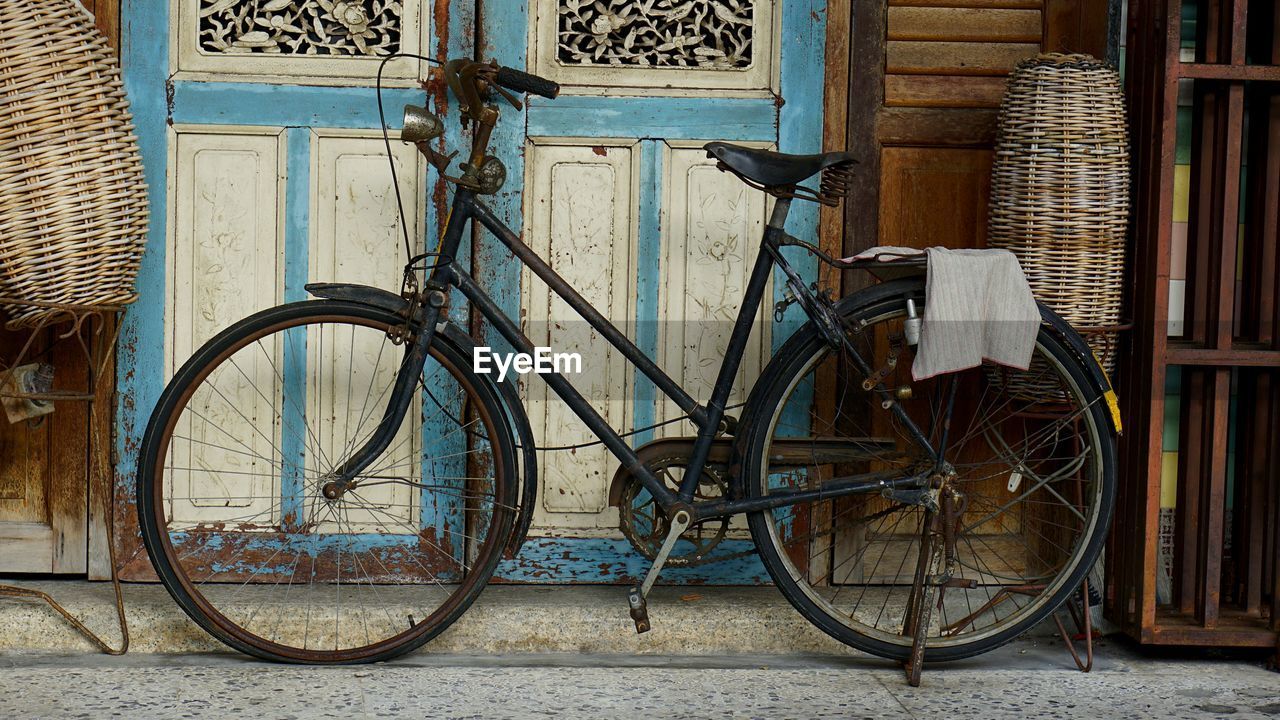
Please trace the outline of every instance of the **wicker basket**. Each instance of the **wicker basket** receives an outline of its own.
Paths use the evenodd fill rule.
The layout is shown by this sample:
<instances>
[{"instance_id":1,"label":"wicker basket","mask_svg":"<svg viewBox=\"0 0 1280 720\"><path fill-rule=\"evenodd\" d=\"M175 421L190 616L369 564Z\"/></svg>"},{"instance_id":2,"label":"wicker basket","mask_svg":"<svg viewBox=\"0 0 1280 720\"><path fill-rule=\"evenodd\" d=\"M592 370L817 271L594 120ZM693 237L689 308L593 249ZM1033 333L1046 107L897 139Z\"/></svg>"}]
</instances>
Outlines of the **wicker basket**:
<instances>
[{"instance_id":1,"label":"wicker basket","mask_svg":"<svg viewBox=\"0 0 1280 720\"><path fill-rule=\"evenodd\" d=\"M1011 73L999 113L999 129L993 168L987 245L1011 250L1017 255L1036 297L1082 330L1108 373L1114 369L1115 328L1121 321L1125 236L1129 212L1130 163L1125 108L1118 72L1088 55L1045 54L1020 62ZM1024 378L1044 376L1033 368ZM1041 397L1052 390L1039 388Z\"/></svg>"},{"instance_id":2,"label":"wicker basket","mask_svg":"<svg viewBox=\"0 0 1280 720\"><path fill-rule=\"evenodd\" d=\"M148 218L147 194L140 159L116 59L88 13L74 0L0 0L0 84L5 96L0 116L0 297L77 305L123 304L134 300L134 282L144 245ZM31 326L53 311L40 307L5 305L10 327Z\"/></svg>"}]
</instances>

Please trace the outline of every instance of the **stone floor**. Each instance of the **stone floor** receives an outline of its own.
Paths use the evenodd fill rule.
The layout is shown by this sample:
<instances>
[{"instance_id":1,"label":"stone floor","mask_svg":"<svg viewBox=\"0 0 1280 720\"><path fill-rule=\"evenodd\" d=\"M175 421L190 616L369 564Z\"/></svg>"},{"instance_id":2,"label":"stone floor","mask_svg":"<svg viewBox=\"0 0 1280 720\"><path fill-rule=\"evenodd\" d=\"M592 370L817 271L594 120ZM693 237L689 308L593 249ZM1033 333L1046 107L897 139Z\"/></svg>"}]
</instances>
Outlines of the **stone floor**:
<instances>
[{"instance_id":1,"label":"stone floor","mask_svg":"<svg viewBox=\"0 0 1280 720\"><path fill-rule=\"evenodd\" d=\"M1263 655L1175 655L1145 651L1119 639L1100 642L1094 673L1077 673L1059 639L1043 628L980 658L927 668L922 688L909 688L895 665L857 654L813 629L771 588L657 588L650 604L655 630L637 637L627 616L621 587L490 587L460 622L420 652L391 663L350 668L309 668L259 663L225 651L184 617L159 586L131 584L125 588L134 651L118 659L97 654L45 605L0 597L0 718L54 717L217 718L509 717L513 718L794 717L1093 717L1280 718L1280 675L1262 668ZM115 641L110 585L100 583L44 581L33 583Z\"/></svg>"},{"instance_id":2,"label":"stone floor","mask_svg":"<svg viewBox=\"0 0 1280 720\"><path fill-rule=\"evenodd\" d=\"M92 654L58 655L9 652L0 655L0 718L116 717L143 718L373 718L377 717L486 718L967 718L1272 718L1280 716L1280 676L1244 659L1151 658L1122 643L1103 643L1095 671L1085 675L1068 667L1061 646L1026 638L981 658L928 669L921 688L908 688L897 668L873 659L830 656L655 656L572 654L512 654L492 656L418 654L391 663L349 668L312 668L265 664L222 653L154 655L137 653L115 659Z\"/></svg>"}]
</instances>

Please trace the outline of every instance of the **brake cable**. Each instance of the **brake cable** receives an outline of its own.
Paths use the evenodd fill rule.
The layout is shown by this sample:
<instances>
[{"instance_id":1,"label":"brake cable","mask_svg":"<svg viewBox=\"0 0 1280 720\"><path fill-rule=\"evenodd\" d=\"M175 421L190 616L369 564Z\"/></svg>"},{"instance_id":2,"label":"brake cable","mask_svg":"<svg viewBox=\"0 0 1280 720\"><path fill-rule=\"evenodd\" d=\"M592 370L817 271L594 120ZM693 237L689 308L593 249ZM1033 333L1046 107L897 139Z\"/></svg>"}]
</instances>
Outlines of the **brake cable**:
<instances>
[{"instance_id":1,"label":"brake cable","mask_svg":"<svg viewBox=\"0 0 1280 720\"><path fill-rule=\"evenodd\" d=\"M621 438L630 437L660 427L690 419L688 413L650 425L633 429L617 435ZM603 444L604 440L599 439L578 444L559 446L534 446L533 450L546 452L561 451L570 451ZM465 428L465 423L453 416L435 396L420 380L419 385L441 412L451 421ZM484 436L471 430L464 430L465 433L477 439L489 439ZM727 406L726 411L742 407L747 403L743 402ZM518 449L525 449L518 443L514 446Z\"/></svg>"},{"instance_id":2,"label":"brake cable","mask_svg":"<svg viewBox=\"0 0 1280 720\"><path fill-rule=\"evenodd\" d=\"M415 261L409 236L407 219L403 204L394 157L392 152L386 120L382 94L383 86L382 78L384 69L387 63L396 58L408 57L417 59L438 66L444 66L443 60L412 53L393 53L383 58L379 65L376 78L376 94L380 124L385 150L390 168L392 181L403 237L407 266L411 267Z\"/></svg>"}]
</instances>

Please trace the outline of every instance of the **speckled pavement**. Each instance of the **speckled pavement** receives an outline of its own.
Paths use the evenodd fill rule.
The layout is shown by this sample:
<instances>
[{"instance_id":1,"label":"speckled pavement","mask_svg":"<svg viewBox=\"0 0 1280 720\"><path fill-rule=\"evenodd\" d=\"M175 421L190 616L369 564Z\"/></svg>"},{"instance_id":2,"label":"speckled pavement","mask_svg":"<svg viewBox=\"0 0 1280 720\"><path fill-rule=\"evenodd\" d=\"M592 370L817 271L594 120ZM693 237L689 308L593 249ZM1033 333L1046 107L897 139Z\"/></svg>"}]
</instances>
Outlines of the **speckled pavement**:
<instances>
[{"instance_id":1,"label":"speckled pavement","mask_svg":"<svg viewBox=\"0 0 1280 720\"><path fill-rule=\"evenodd\" d=\"M295 718L313 720L324 718L925 718L1280 718L1280 675L1263 669L1256 659L1158 659L1123 643L1103 642L1094 673L1075 672L1059 644L1028 637L980 658L927 669L922 688L908 688L896 667L874 659L831 656L728 656L724 657L545 654L474 656L418 654L391 663L347 668L309 668L258 663L229 654L135 655L113 658L89 654L62 655L0 654L0 718Z\"/></svg>"}]
</instances>

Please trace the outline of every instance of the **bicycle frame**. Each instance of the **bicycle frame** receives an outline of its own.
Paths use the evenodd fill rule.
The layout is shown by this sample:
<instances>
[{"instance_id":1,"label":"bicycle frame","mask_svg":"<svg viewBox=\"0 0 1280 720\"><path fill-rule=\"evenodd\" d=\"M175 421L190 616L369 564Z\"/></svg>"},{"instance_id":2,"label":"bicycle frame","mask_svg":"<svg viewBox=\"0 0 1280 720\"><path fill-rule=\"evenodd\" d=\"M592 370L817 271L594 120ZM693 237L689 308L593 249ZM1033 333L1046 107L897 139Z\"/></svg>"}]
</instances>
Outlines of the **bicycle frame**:
<instances>
[{"instance_id":1,"label":"bicycle frame","mask_svg":"<svg viewBox=\"0 0 1280 720\"><path fill-rule=\"evenodd\" d=\"M387 409L372 436L331 474L336 478L325 489L340 493L387 448L408 407L451 288L456 287L505 340L522 353L533 353L534 344L464 269L454 263L467 225L474 221L484 227L687 415L698 428L684 477L675 493L656 477L634 451L561 373L540 373L550 387L669 514L683 509L695 520L902 487L921 488L928 475L941 469L941 459L917 426L880 383L873 389L934 464L934 469L905 477L888 473L870 473L832 479L816 490L782 490L762 498L694 501L694 495L717 435L729 428L725 415L726 405L773 268L781 269L797 302L830 344L845 346L863 375L870 378L872 370L845 336L838 319L818 300L779 251L784 244L803 244L787 235L784 228L792 197L778 196L766 227L708 404L701 405L595 308L478 198L476 172L485 161L490 132L498 118L497 109L474 98L466 104L468 116L478 125L464 176L457 183L448 219L434 256L442 260L432 267L421 292L405 293L415 299L408 312L407 347ZM438 155L424 142L415 145L431 159ZM473 71L464 85L471 88L475 80Z\"/></svg>"},{"instance_id":2,"label":"bicycle frame","mask_svg":"<svg viewBox=\"0 0 1280 720\"><path fill-rule=\"evenodd\" d=\"M553 390L667 511L682 506L696 519L724 516L847 495L903 487L919 487L927 472L905 477L881 473L870 473L831 480L816 490L779 491L763 498L693 502L694 492L717 435L724 429L726 404L774 265L787 275L790 287L807 290L780 252L790 200L783 198L775 203L709 400L704 407L597 310L510 229L468 187L458 187L437 253L444 258L456 257L467 223L474 221L483 226L670 399L699 427L687 469L678 492L673 492L653 474L636 453L564 376L553 371L541 375ZM382 451L381 440L389 441L406 409L450 287L456 287L513 347L522 352L533 353L534 344L465 270L449 260L434 267L426 280L423 295L427 299L414 321L418 330L404 358L394 393L378 432L338 470L339 476L352 477Z\"/></svg>"}]
</instances>

